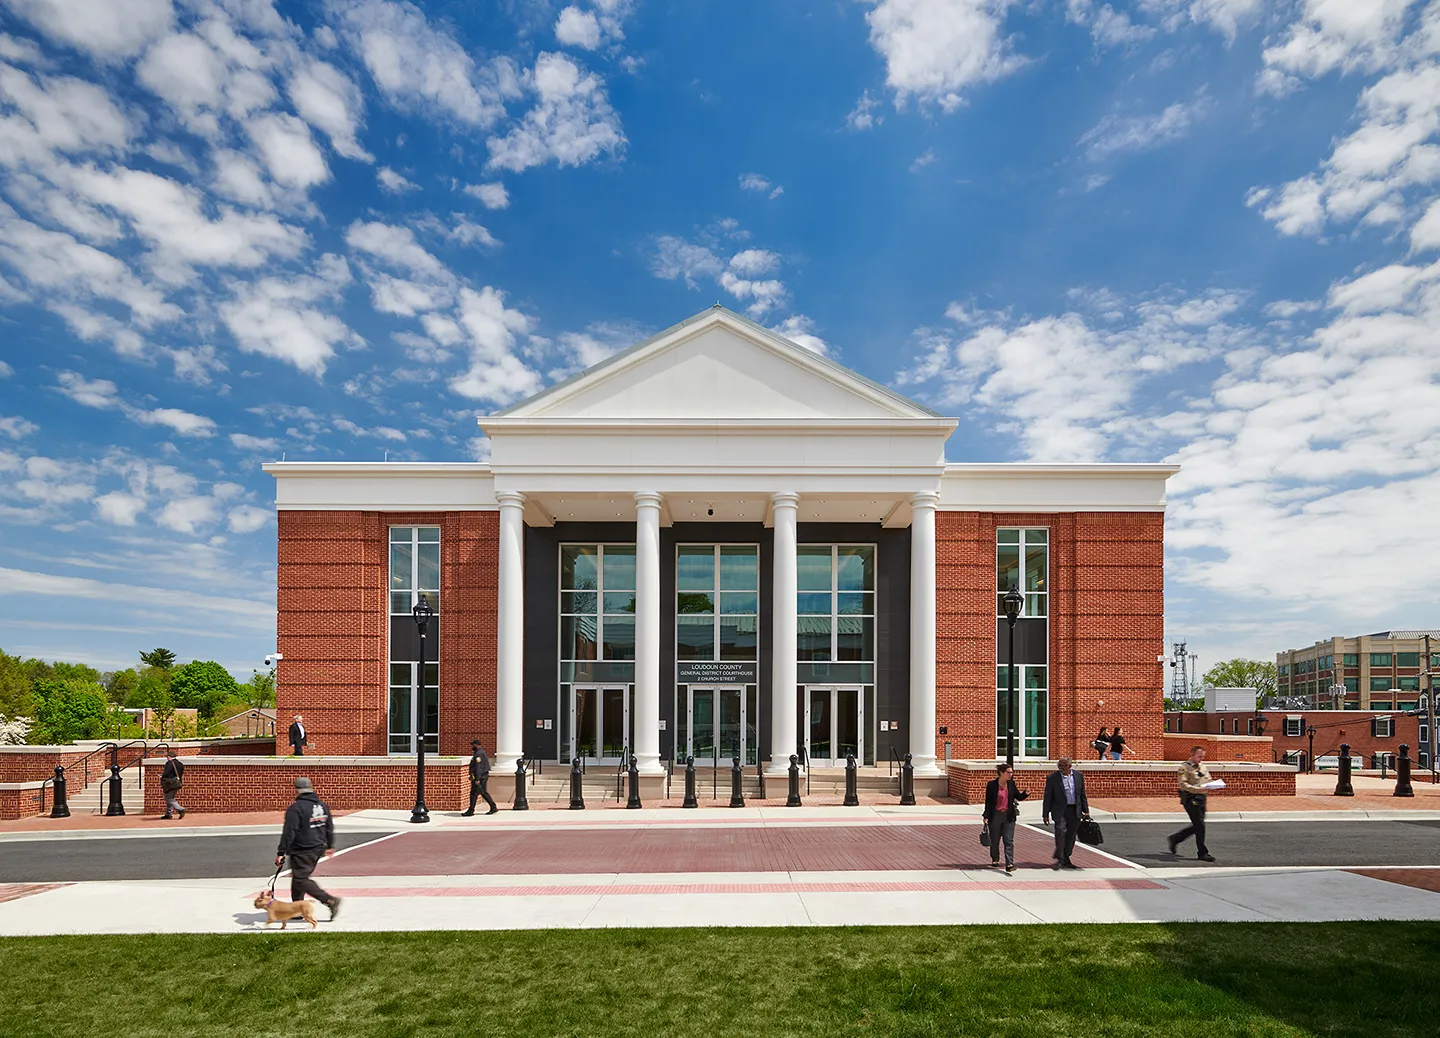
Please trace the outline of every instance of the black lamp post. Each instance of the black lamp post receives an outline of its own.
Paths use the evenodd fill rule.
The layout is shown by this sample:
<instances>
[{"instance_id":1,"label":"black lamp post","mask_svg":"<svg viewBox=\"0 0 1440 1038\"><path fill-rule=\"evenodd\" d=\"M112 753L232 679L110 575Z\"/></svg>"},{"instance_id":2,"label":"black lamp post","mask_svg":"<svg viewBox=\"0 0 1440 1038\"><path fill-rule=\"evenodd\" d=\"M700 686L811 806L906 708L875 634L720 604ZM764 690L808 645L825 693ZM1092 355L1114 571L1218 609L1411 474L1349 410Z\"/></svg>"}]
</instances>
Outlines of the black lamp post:
<instances>
[{"instance_id":1,"label":"black lamp post","mask_svg":"<svg viewBox=\"0 0 1440 1038\"><path fill-rule=\"evenodd\" d=\"M1007 712L1007 764L1013 767L1016 745L1016 676L1014 656L1015 634L1015 626L1024 604L1023 596L1013 584L1003 599L1004 610L1009 629Z\"/></svg>"},{"instance_id":2,"label":"black lamp post","mask_svg":"<svg viewBox=\"0 0 1440 1038\"><path fill-rule=\"evenodd\" d=\"M416 744L417 776L416 799L409 822L414 823L426 823L430 820L424 798L425 756L426 649L426 639L429 624L434 614L427 598L423 594L418 596L412 612L418 630L420 641L419 685L414 717Z\"/></svg>"}]
</instances>

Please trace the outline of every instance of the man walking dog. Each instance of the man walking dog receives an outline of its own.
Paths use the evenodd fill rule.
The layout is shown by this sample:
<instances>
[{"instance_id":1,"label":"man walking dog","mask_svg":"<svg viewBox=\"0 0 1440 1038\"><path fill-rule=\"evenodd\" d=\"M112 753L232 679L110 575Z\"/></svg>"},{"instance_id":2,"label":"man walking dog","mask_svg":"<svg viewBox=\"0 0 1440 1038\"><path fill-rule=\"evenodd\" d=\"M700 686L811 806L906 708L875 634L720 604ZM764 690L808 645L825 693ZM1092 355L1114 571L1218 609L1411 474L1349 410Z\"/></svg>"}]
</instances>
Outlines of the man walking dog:
<instances>
[{"instance_id":1,"label":"man walking dog","mask_svg":"<svg viewBox=\"0 0 1440 1038\"><path fill-rule=\"evenodd\" d=\"M333 817L329 808L317 795L310 780L304 777L294 779L296 799L287 809L276 857L276 867L281 866L288 854L291 865L291 901L300 901L308 894L329 908L331 921L337 917L342 900L326 892L313 880L312 874L322 857L330 857L333 853L334 836Z\"/></svg>"}]
</instances>

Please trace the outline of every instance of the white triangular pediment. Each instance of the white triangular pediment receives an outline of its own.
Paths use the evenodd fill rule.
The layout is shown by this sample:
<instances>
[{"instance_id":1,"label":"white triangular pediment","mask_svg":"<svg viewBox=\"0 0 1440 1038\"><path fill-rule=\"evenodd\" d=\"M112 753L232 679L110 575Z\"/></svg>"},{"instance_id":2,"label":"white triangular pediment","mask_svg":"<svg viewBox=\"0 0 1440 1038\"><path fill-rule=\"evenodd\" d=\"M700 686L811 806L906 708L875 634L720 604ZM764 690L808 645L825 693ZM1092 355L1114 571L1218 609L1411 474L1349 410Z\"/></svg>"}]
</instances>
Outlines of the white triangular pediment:
<instances>
[{"instance_id":1,"label":"white triangular pediment","mask_svg":"<svg viewBox=\"0 0 1440 1038\"><path fill-rule=\"evenodd\" d=\"M714 308L503 412L499 417L519 419L584 420L786 420L821 419L858 420L935 419L932 412L792 342L720 308Z\"/></svg>"}]
</instances>

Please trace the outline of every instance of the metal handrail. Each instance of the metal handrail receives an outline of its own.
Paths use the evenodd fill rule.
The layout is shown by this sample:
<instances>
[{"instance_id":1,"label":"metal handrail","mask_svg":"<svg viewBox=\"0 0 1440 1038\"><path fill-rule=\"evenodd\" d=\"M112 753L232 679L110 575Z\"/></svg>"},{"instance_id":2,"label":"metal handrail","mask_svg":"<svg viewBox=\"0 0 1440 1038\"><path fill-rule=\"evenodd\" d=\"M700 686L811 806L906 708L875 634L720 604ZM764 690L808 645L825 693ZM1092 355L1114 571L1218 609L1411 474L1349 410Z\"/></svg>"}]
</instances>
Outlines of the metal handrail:
<instances>
[{"instance_id":1,"label":"metal handrail","mask_svg":"<svg viewBox=\"0 0 1440 1038\"><path fill-rule=\"evenodd\" d=\"M763 763L761 762L757 750L757 760L756 764L759 795L759 799L763 800L767 798L766 780L764 774Z\"/></svg>"},{"instance_id":2,"label":"metal handrail","mask_svg":"<svg viewBox=\"0 0 1440 1038\"><path fill-rule=\"evenodd\" d=\"M899 755L897 749L891 745L890 750L888 763L889 777L894 779L896 766L903 768L903 760Z\"/></svg>"},{"instance_id":3,"label":"metal handrail","mask_svg":"<svg viewBox=\"0 0 1440 1038\"><path fill-rule=\"evenodd\" d=\"M114 773L119 776L128 768L135 767L140 780L139 784L143 791L143 762L151 756L152 752L170 748L169 741L163 739L152 747L144 738L131 740L123 744L115 744L112 751L118 770ZM128 764L119 764L119 752L138 744L142 746L142 752L136 759ZM105 797L109 781L102 777L101 782L106 782L107 786L102 786L99 801L98 813L103 815L105 811ZM143 809L143 792L142 793L142 811Z\"/></svg>"},{"instance_id":4,"label":"metal handrail","mask_svg":"<svg viewBox=\"0 0 1440 1038\"><path fill-rule=\"evenodd\" d=\"M808 753L808 746L800 746L800 757L805 769L806 787L806 795L809 796L811 792L811 774L810 759Z\"/></svg>"}]
</instances>

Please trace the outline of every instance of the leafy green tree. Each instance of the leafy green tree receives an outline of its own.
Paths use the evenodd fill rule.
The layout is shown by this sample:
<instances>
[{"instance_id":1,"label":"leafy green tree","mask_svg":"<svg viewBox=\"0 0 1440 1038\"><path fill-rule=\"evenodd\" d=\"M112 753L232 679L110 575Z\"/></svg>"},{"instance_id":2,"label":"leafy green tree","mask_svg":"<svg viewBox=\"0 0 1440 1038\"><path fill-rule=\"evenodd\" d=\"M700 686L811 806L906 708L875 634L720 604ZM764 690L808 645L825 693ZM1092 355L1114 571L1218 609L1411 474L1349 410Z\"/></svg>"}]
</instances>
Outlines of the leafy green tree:
<instances>
[{"instance_id":1,"label":"leafy green tree","mask_svg":"<svg viewBox=\"0 0 1440 1038\"><path fill-rule=\"evenodd\" d=\"M275 706L276 700L276 689L274 671L265 672L253 671L251 679L242 687L242 694L247 706L254 708L270 708Z\"/></svg>"},{"instance_id":2,"label":"leafy green tree","mask_svg":"<svg viewBox=\"0 0 1440 1038\"><path fill-rule=\"evenodd\" d=\"M171 673L160 668L148 667L138 673L135 687L126 697L124 705L128 707L159 707L161 698L169 695L169 690L172 679Z\"/></svg>"},{"instance_id":3,"label":"leafy green tree","mask_svg":"<svg viewBox=\"0 0 1440 1038\"><path fill-rule=\"evenodd\" d=\"M224 701L240 696L240 687L228 670L215 661L193 661L175 670L169 690L176 707L196 709L203 717L210 718Z\"/></svg>"},{"instance_id":4,"label":"leafy green tree","mask_svg":"<svg viewBox=\"0 0 1440 1038\"><path fill-rule=\"evenodd\" d=\"M1209 686L1223 688L1255 688L1259 699L1274 695L1278 686L1277 666L1271 661L1259 661L1237 658L1217 664L1204 673L1203 681Z\"/></svg>"},{"instance_id":5,"label":"leafy green tree","mask_svg":"<svg viewBox=\"0 0 1440 1038\"><path fill-rule=\"evenodd\" d=\"M73 679L91 683L100 684L103 676L100 671L91 666L63 661L57 661L51 665L51 672L55 678L64 680Z\"/></svg>"},{"instance_id":6,"label":"leafy green tree","mask_svg":"<svg viewBox=\"0 0 1440 1038\"><path fill-rule=\"evenodd\" d=\"M102 683L106 689L107 696L112 703L119 705L123 705L138 686L141 677L134 668L126 668L105 674Z\"/></svg>"},{"instance_id":7,"label":"leafy green tree","mask_svg":"<svg viewBox=\"0 0 1440 1038\"><path fill-rule=\"evenodd\" d=\"M164 648L157 648L147 652L143 652L139 654L142 662L148 666L164 670L170 670L175 667L176 657L172 651Z\"/></svg>"},{"instance_id":8,"label":"leafy green tree","mask_svg":"<svg viewBox=\"0 0 1440 1038\"><path fill-rule=\"evenodd\" d=\"M32 682L21 659L0 651L0 717L12 718L31 715L33 709Z\"/></svg>"},{"instance_id":9,"label":"leafy green tree","mask_svg":"<svg viewBox=\"0 0 1440 1038\"><path fill-rule=\"evenodd\" d=\"M97 683L71 678L43 678L32 687L35 703L35 723L28 734L30 744L65 744L80 739L103 738L107 733L107 712L109 708L102 686Z\"/></svg>"}]
</instances>

